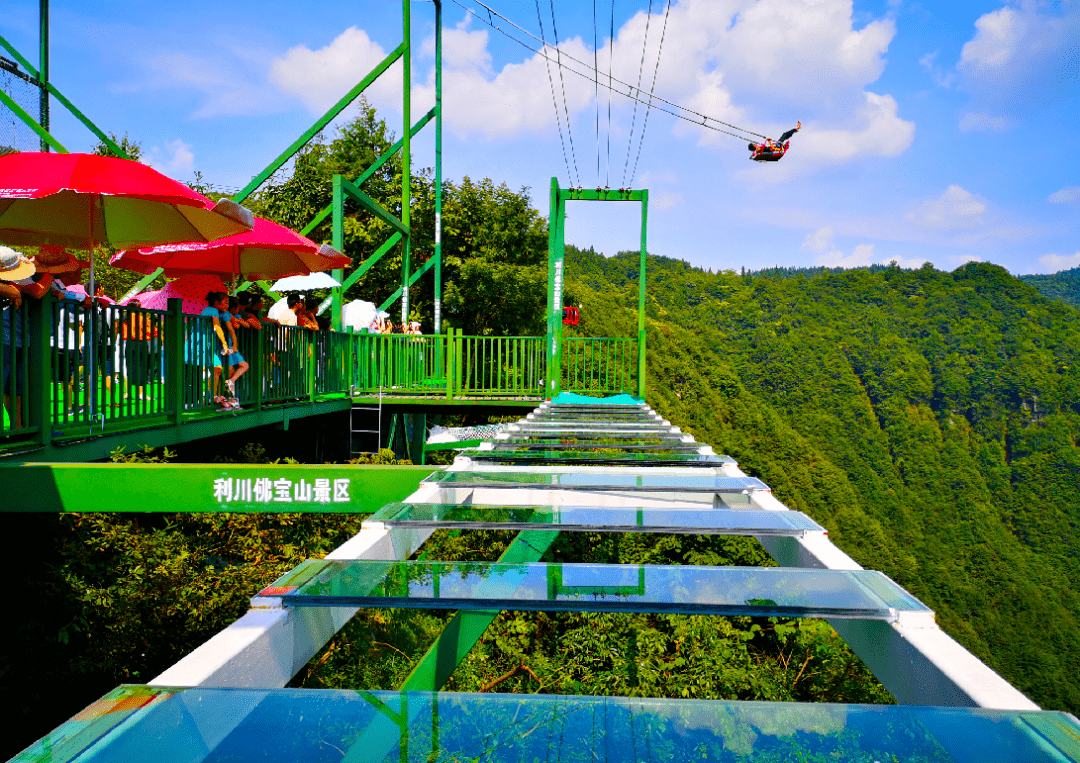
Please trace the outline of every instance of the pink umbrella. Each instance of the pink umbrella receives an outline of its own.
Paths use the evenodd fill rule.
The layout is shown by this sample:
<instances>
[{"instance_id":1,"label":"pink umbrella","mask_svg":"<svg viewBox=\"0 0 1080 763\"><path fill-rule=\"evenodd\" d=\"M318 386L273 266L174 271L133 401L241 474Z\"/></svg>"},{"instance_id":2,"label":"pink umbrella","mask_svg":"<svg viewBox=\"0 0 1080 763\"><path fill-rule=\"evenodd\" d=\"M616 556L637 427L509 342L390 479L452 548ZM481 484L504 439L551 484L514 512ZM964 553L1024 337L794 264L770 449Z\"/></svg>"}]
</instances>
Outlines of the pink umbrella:
<instances>
[{"instance_id":1,"label":"pink umbrella","mask_svg":"<svg viewBox=\"0 0 1080 763\"><path fill-rule=\"evenodd\" d=\"M206 295L211 291L226 292L226 288L218 276L206 274L193 274L183 276L169 283L161 290L147 294L137 295L134 299L138 300L143 308L161 310L168 310L168 299L177 297L183 301L182 312L187 314L198 315L207 307Z\"/></svg>"},{"instance_id":2,"label":"pink umbrella","mask_svg":"<svg viewBox=\"0 0 1080 763\"><path fill-rule=\"evenodd\" d=\"M159 294L161 290L151 290L134 295L125 299L120 302L121 305L128 305L131 301L135 300L139 301L141 305L148 301L152 298Z\"/></svg>"},{"instance_id":3,"label":"pink umbrella","mask_svg":"<svg viewBox=\"0 0 1080 763\"><path fill-rule=\"evenodd\" d=\"M325 244L318 244L284 226L256 217L252 231L229 236L212 242L191 242L120 251L109 261L112 265L149 275L161 267L167 277L212 273L223 276L242 275L250 280L270 280L291 275L300 275L347 267L351 260Z\"/></svg>"}]
</instances>

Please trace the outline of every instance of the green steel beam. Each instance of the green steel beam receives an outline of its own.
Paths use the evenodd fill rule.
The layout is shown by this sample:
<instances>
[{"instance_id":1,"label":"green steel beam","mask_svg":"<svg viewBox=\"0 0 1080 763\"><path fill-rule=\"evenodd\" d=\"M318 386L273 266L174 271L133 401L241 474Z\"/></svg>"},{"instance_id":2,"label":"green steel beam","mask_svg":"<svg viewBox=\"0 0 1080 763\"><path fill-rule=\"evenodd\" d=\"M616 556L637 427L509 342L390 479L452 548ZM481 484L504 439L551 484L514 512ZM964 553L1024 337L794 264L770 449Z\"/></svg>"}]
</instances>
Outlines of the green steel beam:
<instances>
[{"instance_id":1,"label":"green steel beam","mask_svg":"<svg viewBox=\"0 0 1080 763\"><path fill-rule=\"evenodd\" d=\"M14 46L0 34L0 45L11 54L18 63L32 76L40 81L40 72L24 57L21 54Z\"/></svg>"},{"instance_id":2,"label":"green steel beam","mask_svg":"<svg viewBox=\"0 0 1080 763\"><path fill-rule=\"evenodd\" d=\"M38 83L45 87L50 94L98 138L103 142L117 155L124 158L131 159L132 157L128 154L84 114L50 82L42 81L39 71L32 66L7 40L0 36L0 45L16 59Z\"/></svg>"},{"instance_id":3,"label":"green steel beam","mask_svg":"<svg viewBox=\"0 0 1080 763\"><path fill-rule=\"evenodd\" d=\"M432 257L408 279L408 286L412 286L423 275L436 264L436 260ZM384 310L402 296L403 290L400 286L382 305L377 308L381 311Z\"/></svg>"},{"instance_id":4,"label":"green steel beam","mask_svg":"<svg viewBox=\"0 0 1080 763\"><path fill-rule=\"evenodd\" d=\"M411 243L410 234L411 190L411 64L411 0L402 0L403 24L403 44L406 48L403 58L403 126L401 212L402 233L405 237L402 243L402 268L401 275L402 291L401 322L403 326L408 322L410 257Z\"/></svg>"},{"instance_id":5,"label":"green steel beam","mask_svg":"<svg viewBox=\"0 0 1080 763\"><path fill-rule=\"evenodd\" d=\"M434 250L433 257L435 261L433 334L442 334L441 317L442 279L442 244L441 239L442 225L442 108L442 0L434 0L435 12L435 80L436 116L435 139L434 216Z\"/></svg>"},{"instance_id":6,"label":"green steel beam","mask_svg":"<svg viewBox=\"0 0 1080 763\"><path fill-rule=\"evenodd\" d=\"M380 246L372 256L367 259L350 274L342 283L342 292L350 287L359 279L402 239L402 234L396 231L387 242ZM319 306L318 313L321 314L331 305L331 298L326 298Z\"/></svg>"},{"instance_id":7,"label":"green steel beam","mask_svg":"<svg viewBox=\"0 0 1080 763\"><path fill-rule=\"evenodd\" d=\"M407 50L407 43L403 42L354 87L278 157L272 162L243 189L233 196L233 200L240 203L252 193L287 161L313 138L387 69Z\"/></svg>"},{"instance_id":8,"label":"green steel beam","mask_svg":"<svg viewBox=\"0 0 1080 763\"><path fill-rule=\"evenodd\" d=\"M369 168L352 182L357 187L362 186L375 172L401 149L404 139L398 141L375 161ZM307 236L332 213L333 204L327 206L322 210L300 231L301 235ZM435 115L435 109L432 109L412 127L411 133L414 137Z\"/></svg>"},{"instance_id":9,"label":"green steel beam","mask_svg":"<svg viewBox=\"0 0 1080 763\"><path fill-rule=\"evenodd\" d=\"M12 111L15 115L35 132L44 143L62 153L70 153L60 143L17 103L1 90L0 93L0 101Z\"/></svg>"},{"instance_id":10,"label":"green steel beam","mask_svg":"<svg viewBox=\"0 0 1080 763\"><path fill-rule=\"evenodd\" d=\"M400 687L402 691L438 691L501 612L494 610L461 610L454 615L424 656ZM497 561L512 564L539 561L558 537L558 531L522 531Z\"/></svg>"},{"instance_id":11,"label":"green steel beam","mask_svg":"<svg viewBox=\"0 0 1080 763\"><path fill-rule=\"evenodd\" d=\"M123 446L130 452L144 445L153 448L176 445L268 425L287 425L291 421L311 416L348 411L354 403L349 397L336 397L313 403L264 407L260 410L231 415L211 416L183 420L179 426L168 425L164 417L141 422L123 429L117 428L92 438L78 437L62 439L60 433L54 431L44 446L22 452L4 451L1 457L3 465L44 461L67 462L87 462L107 459L112 451ZM48 392L48 384L42 384L40 388ZM44 340L47 346L48 338L47 333Z\"/></svg>"},{"instance_id":12,"label":"green steel beam","mask_svg":"<svg viewBox=\"0 0 1080 763\"><path fill-rule=\"evenodd\" d=\"M400 501L416 490L422 480L432 473L431 467L408 465L358 465L125 464L29 463L17 466L0 466L2 484L20 484L31 492L19 495L12 491L0 492L0 511L48 513L140 512L201 513L226 512L251 513L372 513L391 501Z\"/></svg>"},{"instance_id":13,"label":"green steel beam","mask_svg":"<svg viewBox=\"0 0 1080 763\"><path fill-rule=\"evenodd\" d=\"M570 188L568 189L560 189L561 196L568 201L578 200L587 201L642 201L647 198L648 190L618 189L578 189Z\"/></svg>"},{"instance_id":14,"label":"green steel beam","mask_svg":"<svg viewBox=\"0 0 1080 763\"><path fill-rule=\"evenodd\" d=\"M54 87L52 83L46 83L48 91L74 116L88 128L95 136L109 147L117 156L128 159L133 158L105 133L99 128Z\"/></svg>"},{"instance_id":15,"label":"green steel beam","mask_svg":"<svg viewBox=\"0 0 1080 763\"><path fill-rule=\"evenodd\" d=\"M334 182L337 183L339 178L342 191L362 206L388 224L403 235L407 243L409 233L408 229L407 220L400 220L388 211L377 202L342 176L334 175Z\"/></svg>"},{"instance_id":16,"label":"green steel beam","mask_svg":"<svg viewBox=\"0 0 1080 763\"><path fill-rule=\"evenodd\" d=\"M646 347L645 312L646 296L647 223L648 209L648 190L642 190L640 200L642 205L641 226L641 244L639 264L638 334L637 360L638 368L638 389L637 394L640 399L645 399Z\"/></svg>"},{"instance_id":17,"label":"green steel beam","mask_svg":"<svg viewBox=\"0 0 1080 763\"><path fill-rule=\"evenodd\" d=\"M40 125L46 133L50 133L50 118L48 84L50 78L49 69L49 0L39 0L39 81L46 87L39 91L40 107ZM42 152L48 152L51 142L42 137L40 148Z\"/></svg>"}]
</instances>

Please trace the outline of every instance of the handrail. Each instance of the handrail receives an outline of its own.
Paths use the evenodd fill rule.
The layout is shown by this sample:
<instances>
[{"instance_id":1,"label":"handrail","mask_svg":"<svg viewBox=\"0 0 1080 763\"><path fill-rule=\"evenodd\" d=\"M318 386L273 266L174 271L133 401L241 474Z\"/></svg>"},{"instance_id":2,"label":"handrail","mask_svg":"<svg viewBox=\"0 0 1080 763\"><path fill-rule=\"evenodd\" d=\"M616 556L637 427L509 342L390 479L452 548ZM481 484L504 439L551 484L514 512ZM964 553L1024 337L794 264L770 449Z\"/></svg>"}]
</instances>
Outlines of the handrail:
<instances>
[{"instance_id":1,"label":"handrail","mask_svg":"<svg viewBox=\"0 0 1080 763\"><path fill-rule=\"evenodd\" d=\"M86 307L71 300L59 301L51 294L40 300L27 299L20 308L3 307L0 383L7 401L0 417L0 446L22 443L48 445L53 437L79 437L117 428L174 425L215 413L221 406L214 400L225 393L219 343L209 317L181 314L179 301L172 300L167 311L115 305ZM354 396L387 395L482 399L543 399L548 369L543 336L467 336L452 328L442 335L389 335L324 332L266 323L259 330L237 329L238 350L250 367L236 382L236 396L244 410ZM562 369L563 389L591 394L613 394L636 391L635 339L565 337Z\"/></svg>"}]
</instances>

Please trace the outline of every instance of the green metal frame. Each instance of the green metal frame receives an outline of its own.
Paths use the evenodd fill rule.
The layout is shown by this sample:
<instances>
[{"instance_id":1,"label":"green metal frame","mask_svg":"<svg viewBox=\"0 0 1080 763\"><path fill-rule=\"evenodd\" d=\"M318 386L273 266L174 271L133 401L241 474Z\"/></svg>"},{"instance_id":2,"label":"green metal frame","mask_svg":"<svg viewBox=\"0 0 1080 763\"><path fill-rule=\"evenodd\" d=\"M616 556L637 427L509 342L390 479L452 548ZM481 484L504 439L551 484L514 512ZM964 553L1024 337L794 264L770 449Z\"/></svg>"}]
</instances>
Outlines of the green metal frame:
<instances>
[{"instance_id":1,"label":"green metal frame","mask_svg":"<svg viewBox=\"0 0 1080 763\"><path fill-rule=\"evenodd\" d=\"M0 494L0 512L37 513L90 513L115 511L119 507L128 512L210 513L227 512L250 513L372 513L391 501L400 501L413 492L433 469L414 465L353 465L137 464L29 463L16 466L0 466L0 481L27 486L29 493L6 491ZM348 501L332 494L320 501L314 492L303 501L304 491L318 480L327 480L331 490L336 483L347 482ZM270 484L290 482L287 503L275 489L270 500L255 500L254 481L269 480Z\"/></svg>"},{"instance_id":2,"label":"green metal frame","mask_svg":"<svg viewBox=\"0 0 1080 763\"><path fill-rule=\"evenodd\" d=\"M402 301L402 321L408 318L408 288L431 267L435 267L435 333L441 332L441 222L442 176L441 155L442 113L441 0L435 0L436 72L436 106L413 125L411 118L411 19L410 0L402 0L403 41L354 87L232 198L240 204L302 149L392 65L400 58L403 63L403 137L353 181L335 175L333 203L316 214L300 233L308 235L332 214L332 245L342 252L345 196L351 198L395 228L395 234L345 280L343 270L334 270L332 276L344 285L332 291L332 296L320 305L320 314L330 307L333 327L342 328L341 315L344 291L354 283L397 243L401 243L403 255L402 286L380 309L384 309L400 297ZM411 139L433 119L436 125L435 203L436 207L435 256L420 271L410 276ZM400 150L402 157L402 217L397 219L364 193L359 187ZM135 295L163 273L161 269L143 278L124 297ZM260 286L269 293L269 285L260 281Z\"/></svg>"},{"instance_id":3,"label":"green metal frame","mask_svg":"<svg viewBox=\"0 0 1080 763\"><path fill-rule=\"evenodd\" d=\"M547 393L553 398L561 392L562 336L563 283L564 279L566 201L601 201L640 202L642 210L640 240L638 311L637 373L637 395L644 399L646 374L645 365L646 349L645 306L647 243L648 189L610 189L560 188L556 177L552 177L550 196L548 271L548 306L546 344L548 349L548 366L552 371L549 376Z\"/></svg>"}]
</instances>

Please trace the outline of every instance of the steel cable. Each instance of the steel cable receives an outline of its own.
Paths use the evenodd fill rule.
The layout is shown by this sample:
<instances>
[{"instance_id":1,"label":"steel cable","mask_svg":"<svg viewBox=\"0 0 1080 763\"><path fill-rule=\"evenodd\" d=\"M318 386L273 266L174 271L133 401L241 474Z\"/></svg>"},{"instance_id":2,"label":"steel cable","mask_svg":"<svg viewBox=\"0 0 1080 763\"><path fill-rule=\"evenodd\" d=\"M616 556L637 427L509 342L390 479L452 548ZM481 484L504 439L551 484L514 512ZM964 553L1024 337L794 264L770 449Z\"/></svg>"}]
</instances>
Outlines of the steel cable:
<instances>
[{"instance_id":1,"label":"steel cable","mask_svg":"<svg viewBox=\"0 0 1080 763\"><path fill-rule=\"evenodd\" d=\"M563 67L561 61L561 52L559 48L559 42L555 18L554 5L554 0L549 0L557 63L563 100L563 105L565 113L568 139L571 150L571 157L573 162L576 180L576 184L580 186L580 176L576 161L576 154L572 134L569 111L566 97L565 82L563 76Z\"/></svg>"},{"instance_id":2,"label":"steel cable","mask_svg":"<svg viewBox=\"0 0 1080 763\"><path fill-rule=\"evenodd\" d=\"M639 64L639 71L637 85L637 89L639 93L641 92L640 85L647 48L649 31L651 19L652 0L649 0L649 6L647 11L645 32L643 41L641 58ZM622 179L622 186L626 188L626 173L629 166L629 159L632 148L633 138L636 125L636 114L638 105L638 101L635 100L633 110L631 129L628 140L627 151Z\"/></svg>"},{"instance_id":3,"label":"steel cable","mask_svg":"<svg viewBox=\"0 0 1080 763\"><path fill-rule=\"evenodd\" d=\"M744 140L749 136L766 139L766 136L703 114L675 103L659 96L653 95L650 99L653 108L699 126ZM488 21L458 0L450 0L469 14L523 47L570 71L591 81L597 81L600 74L586 63L566 53L561 55L593 73L588 74L551 59L545 54L496 25ZM633 95L634 87L628 83L613 77L609 71L609 85L603 85L611 91L646 105L646 100ZM543 43L546 47L546 42L478 0L472 0L490 13L498 17L534 40ZM739 134L713 126L710 122L737 130ZM613 86L611 81L627 88L627 92L623 92ZM654 102L660 102L672 108L656 106Z\"/></svg>"},{"instance_id":4,"label":"steel cable","mask_svg":"<svg viewBox=\"0 0 1080 763\"><path fill-rule=\"evenodd\" d=\"M650 103L647 105L641 133L639 139L639 146L633 170L631 174L631 184L636 176L636 172L642 150L644 137L651 108L651 102L656 83L664 41L666 36L666 28L672 0L668 0L665 11L664 22L652 82L650 89Z\"/></svg>"},{"instance_id":5,"label":"steel cable","mask_svg":"<svg viewBox=\"0 0 1080 763\"><path fill-rule=\"evenodd\" d=\"M570 167L569 160L567 156L565 142L563 138L561 116L558 106L554 88L553 80L550 70L551 60L544 53L540 52L545 61L553 103L553 107L556 114L559 131L560 142L563 156L568 175L568 180L572 177ZM539 4L539 0L536 0L536 7L538 22L541 33L541 40L545 50L547 45L546 40L544 40L543 24ZM513 38L495 25L490 22L483 22L507 36ZM485 21L466 7L465 10L471 13L482 21ZM488 8L489 14L493 12ZM519 40L514 40L521 44Z\"/></svg>"}]
</instances>

